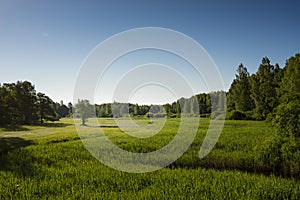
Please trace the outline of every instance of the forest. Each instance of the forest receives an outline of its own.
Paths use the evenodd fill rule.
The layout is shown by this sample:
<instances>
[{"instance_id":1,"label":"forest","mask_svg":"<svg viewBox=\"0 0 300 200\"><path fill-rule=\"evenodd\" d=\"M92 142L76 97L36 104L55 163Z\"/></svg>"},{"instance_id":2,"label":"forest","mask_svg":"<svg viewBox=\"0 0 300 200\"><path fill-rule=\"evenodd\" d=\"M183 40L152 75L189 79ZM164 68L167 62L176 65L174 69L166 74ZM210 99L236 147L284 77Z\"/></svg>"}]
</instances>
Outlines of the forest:
<instances>
[{"instance_id":1,"label":"forest","mask_svg":"<svg viewBox=\"0 0 300 200\"><path fill-rule=\"evenodd\" d=\"M63 102L57 103L52 100L46 95L35 90L35 86L31 83L27 81L19 81L16 83L3 83L0 87L0 126L11 126L29 124L42 123L45 121L55 121L62 117L70 117L73 113L79 115L76 105L82 103L90 107L90 113L95 113L97 117L121 117L124 115L149 117L149 116L162 117L179 117L181 112L185 112L195 116L216 118L222 115L218 110L224 111L224 102L218 100L222 95L226 95L226 106L227 108L226 119L233 120L271 120L281 115L283 111L293 108L295 115L299 106L300 86L300 53L287 59L285 67L281 68L278 64L272 65L268 58L264 57L256 73L250 75L246 67L242 63L238 66L235 77L228 91L213 91L209 93L205 93L197 94L189 98L180 98L175 102L162 105L146 105L130 104L119 102L90 105L89 101L80 99L74 107L71 102L66 105Z\"/></svg>"}]
</instances>

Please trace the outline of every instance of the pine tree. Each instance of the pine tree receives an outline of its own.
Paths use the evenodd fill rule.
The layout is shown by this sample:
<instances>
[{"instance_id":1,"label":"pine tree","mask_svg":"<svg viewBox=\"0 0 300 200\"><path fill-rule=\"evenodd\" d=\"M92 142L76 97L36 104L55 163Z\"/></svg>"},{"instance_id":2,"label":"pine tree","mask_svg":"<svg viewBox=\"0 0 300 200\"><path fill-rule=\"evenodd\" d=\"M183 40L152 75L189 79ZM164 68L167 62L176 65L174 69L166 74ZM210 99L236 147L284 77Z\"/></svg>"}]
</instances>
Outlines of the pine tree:
<instances>
[{"instance_id":1,"label":"pine tree","mask_svg":"<svg viewBox=\"0 0 300 200\"><path fill-rule=\"evenodd\" d=\"M274 108L278 105L278 99L276 93L276 85L274 81L275 73L274 66L270 64L270 60L269 59L265 57L262 61L256 74L252 75L250 79L251 85L251 97L253 98L255 105L255 110L256 118L260 120L262 120L266 119L268 114L272 112Z\"/></svg>"},{"instance_id":2,"label":"pine tree","mask_svg":"<svg viewBox=\"0 0 300 200\"><path fill-rule=\"evenodd\" d=\"M237 70L236 78L233 81L229 90L228 97L228 104L229 110L234 110L241 111L243 112L252 110L254 106L254 103L251 97L251 93L250 88L251 88L250 83L250 76L248 72L246 67L243 66L243 64L240 64Z\"/></svg>"}]
</instances>

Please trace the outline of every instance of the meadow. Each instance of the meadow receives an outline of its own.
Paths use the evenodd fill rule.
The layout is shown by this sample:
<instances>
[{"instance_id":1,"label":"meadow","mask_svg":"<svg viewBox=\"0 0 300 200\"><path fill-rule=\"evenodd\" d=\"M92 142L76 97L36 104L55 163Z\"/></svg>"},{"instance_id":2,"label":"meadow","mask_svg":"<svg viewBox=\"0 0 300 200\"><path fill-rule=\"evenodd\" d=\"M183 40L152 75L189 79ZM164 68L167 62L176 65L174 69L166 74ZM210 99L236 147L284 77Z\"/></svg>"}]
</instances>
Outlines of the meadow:
<instances>
[{"instance_id":1,"label":"meadow","mask_svg":"<svg viewBox=\"0 0 300 200\"><path fill-rule=\"evenodd\" d=\"M112 169L106 166L93 157L83 144L76 131L73 119L62 119L58 122L48 123L41 125L20 127L16 130L0 129L0 199L300 199L300 181L289 178L284 178L270 173L262 167L257 165L255 161L255 149L274 133L273 129L266 121L226 121L221 135L214 149L203 160L197 156L209 125L209 119L200 119L198 132L193 142L185 154L172 164L160 170L147 173L128 173ZM167 120L162 130L151 138L135 138L123 133L114 121L114 119L99 119L103 131L112 142L121 148L133 152L149 152L159 149L167 144L175 137L179 124L179 119L173 118ZM136 118L136 123L143 125L149 124L149 119L142 119ZM92 133L98 127L83 127Z\"/></svg>"}]
</instances>

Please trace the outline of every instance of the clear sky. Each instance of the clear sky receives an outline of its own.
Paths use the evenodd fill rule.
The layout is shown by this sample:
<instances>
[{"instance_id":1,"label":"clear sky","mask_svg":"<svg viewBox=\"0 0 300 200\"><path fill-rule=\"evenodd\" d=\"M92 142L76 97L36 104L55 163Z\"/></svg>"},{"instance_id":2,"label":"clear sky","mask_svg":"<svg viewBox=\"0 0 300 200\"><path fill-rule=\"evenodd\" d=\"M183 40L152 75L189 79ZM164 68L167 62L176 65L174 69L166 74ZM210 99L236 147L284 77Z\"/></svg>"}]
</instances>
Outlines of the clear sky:
<instances>
[{"instance_id":1,"label":"clear sky","mask_svg":"<svg viewBox=\"0 0 300 200\"><path fill-rule=\"evenodd\" d=\"M283 67L286 59L300 51L300 14L299 10L300 1L268 1L216 0L194 1L188 0L184 1L170 0L132 0L124 1L109 0L105 1L53 0L49 1L39 0L0 0L0 82L14 82L18 80L28 80L35 84L37 90L45 93L56 101L62 100L66 103L72 101L74 84L81 64L92 49L102 41L112 35L129 29L141 27L163 27L179 31L193 38L205 48L219 68L226 87L228 89L234 77L235 71L239 64L243 63L252 74L256 71L263 57L267 55L273 64L278 63Z\"/></svg>"}]
</instances>

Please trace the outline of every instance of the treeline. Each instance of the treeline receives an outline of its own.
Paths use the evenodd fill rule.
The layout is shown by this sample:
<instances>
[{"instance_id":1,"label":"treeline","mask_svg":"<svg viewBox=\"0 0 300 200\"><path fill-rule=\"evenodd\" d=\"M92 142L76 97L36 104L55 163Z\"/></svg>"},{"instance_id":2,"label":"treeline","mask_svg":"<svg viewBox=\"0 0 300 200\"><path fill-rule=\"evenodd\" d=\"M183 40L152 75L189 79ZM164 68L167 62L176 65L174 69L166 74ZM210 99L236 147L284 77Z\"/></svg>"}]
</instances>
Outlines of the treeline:
<instances>
[{"instance_id":1,"label":"treeline","mask_svg":"<svg viewBox=\"0 0 300 200\"><path fill-rule=\"evenodd\" d=\"M37 123L42 123L45 121L55 121L59 120L59 118L68 116L72 114L72 106L71 102L67 106L62 103L56 103L50 98L46 95L40 92L37 93L34 85L27 81L19 81L15 83L4 83L2 86L0 83L0 126L8 126L25 125L29 125Z\"/></svg>"},{"instance_id":2,"label":"treeline","mask_svg":"<svg viewBox=\"0 0 300 200\"><path fill-rule=\"evenodd\" d=\"M95 104L96 117L123 117L127 116L140 117L169 117L171 118L180 117L181 113L185 113L191 116L209 117L212 110L215 111L221 110L224 111L225 107L225 99L226 93L221 91L213 92L208 94L204 93L198 94L190 98L182 98L170 104L169 103L162 105L143 105L114 102L115 103L107 103L99 105Z\"/></svg>"},{"instance_id":3,"label":"treeline","mask_svg":"<svg viewBox=\"0 0 300 200\"><path fill-rule=\"evenodd\" d=\"M278 64L272 65L270 61L267 57L263 58L256 73L250 75L246 67L242 64L238 65L236 76L232 83L228 92L221 91L209 93L204 93L198 94L189 98L182 98L170 104L165 104L161 106L155 105L139 105L135 104L111 103L95 105L96 112L96 116L101 117L120 117L128 115L133 116L148 116L150 115L166 117L179 117L182 112L188 113L196 116L216 118L221 116L227 106L227 110L226 119L241 120L264 120L274 115L274 110L282 103L286 103L287 94L294 96L299 89L299 81L300 77L295 73L299 68L299 53L287 60L285 68L281 68ZM158 109L149 110L154 107ZM226 95L226 101L224 101Z\"/></svg>"},{"instance_id":4,"label":"treeline","mask_svg":"<svg viewBox=\"0 0 300 200\"><path fill-rule=\"evenodd\" d=\"M266 119L272 123L275 131L270 138L268 138L256 147L254 150L255 159L260 168L276 174L288 177L300 178L300 53L288 59L284 68L280 69L278 65L272 66L267 58L264 58L256 74L250 76L242 65L238 70L242 72L237 76L230 89L229 96L231 100L229 108L233 110L232 112L250 112L254 118L261 120Z\"/></svg>"},{"instance_id":5,"label":"treeline","mask_svg":"<svg viewBox=\"0 0 300 200\"><path fill-rule=\"evenodd\" d=\"M280 68L278 64L274 65L271 64L269 58L263 58L258 70L255 74L250 75L246 68L242 64L238 67L236 77L232 83L227 96L227 101L228 115L227 115L229 119L250 119L265 120L268 116L280 103L280 98L282 95L282 86L286 83L282 83L284 75L287 76L284 72L286 67L284 69Z\"/></svg>"},{"instance_id":6,"label":"treeline","mask_svg":"<svg viewBox=\"0 0 300 200\"><path fill-rule=\"evenodd\" d=\"M280 68L278 64L272 65L267 57L263 58L258 70L255 74L250 75L246 67L242 64L238 67L236 77L233 81L228 92L221 91L215 92L198 94L189 98L183 98L179 99L175 102L162 105L145 105L118 103L108 103L99 105L95 104L96 117L118 117L129 116L180 117L181 113L187 113L192 116L196 116L216 118L220 117L225 118L224 110L227 108L226 119L247 119L264 120L274 115L274 111L281 103L285 103L292 97L287 97L287 94L298 98L299 86L299 75L295 71L299 70L299 53L287 60L285 68ZM62 103L55 103L45 94L36 92L34 85L27 81L19 82L0 85L0 125L15 124L31 124L48 120L53 121L57 120L62 117L71 116L74 109L70 102L67 106ZM81 114L77 112L78 116Z\"/></svg>"},{"instance_id":7,"label":"treeline","mask_svg":"<svg viewBox=\"0 0 300 200\"><path fill-rule=\"evenodd\" d=\"M267 57L263 58L258 70L255 74L250 75L246 68L242 64L238 67L236 77L232 83L227 94L227 119L249 119L264 120L268 118L272 119L276 111L276 108L281 104L287 104L287 103L295 100L299 100L300 84L300 65L299 61L300 54L296 54L287 60L284 69L280 68L278 64L272 65Z\"/></svg>"}]
</instances>

